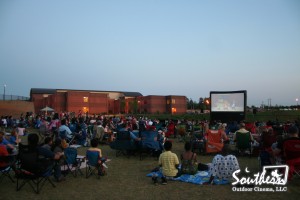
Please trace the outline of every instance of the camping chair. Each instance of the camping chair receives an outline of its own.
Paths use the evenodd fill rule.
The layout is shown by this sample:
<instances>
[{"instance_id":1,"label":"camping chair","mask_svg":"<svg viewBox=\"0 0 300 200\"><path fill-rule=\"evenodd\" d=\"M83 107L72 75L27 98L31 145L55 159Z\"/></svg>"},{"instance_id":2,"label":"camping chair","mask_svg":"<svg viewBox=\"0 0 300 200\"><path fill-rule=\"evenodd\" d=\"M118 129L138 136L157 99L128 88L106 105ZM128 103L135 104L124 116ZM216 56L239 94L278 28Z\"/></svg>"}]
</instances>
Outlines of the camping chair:
<instances>
[{"instance_id":1,"label":"camping chair","mask_svg":"<svg viewBox=\"0 0 300 200\"><path fill-rule=\"evenodd\" d=\"M184 124L179 124L181 125L177 125L177 135L179 135L179 141L185 142L186 139L189 134L189 132L187 132L186 127L186 125Z\"/></svg>"},{"instance_id":2,"label":"camping chair","mask_svg":"<svg viewBox=\"0 0 300 200\"><path fill-rule=\"evenodd\" d=\"M102 165L98 163L99 159L99 152L95 151L93 151L87 150L86 155L86 178L89 178L92 174L97 175L97 178L100 179L101 174L98 172L101 172L103 170L103 166Z\"/></svg>"},{"instance_id":3,"label":"camping chair","mask_svg":"<svg viewBox=\"0 0 300 200\"><path fill-rule=\"evenodd\" d=\"M65 165L62 166L62 171L70 172L74 177L77 177L77 172L79 172L82 176L83 174L81 170L81 165L83 161L83 159L78 157L77 153L77 149L75 148L67 147L66 149L65 147L64 153L65 159L64 157Z\"/></svg>"},{"instance_id":4,"label":"camping chair","mask_svg":"<svg viewBox=\"0 0 300 200\"><path fill-rule=\"evenodd\" d=\"M143 154L155 156L158 159L159 156L162 151L161 147L158 140L158 132L156 131L144 131L141 133L141 137L142 139L139 144L139 148L140 160L144 159L143 158Z\"/></svg>"},{"instance_id":5,"label":"camping chair","mask_svg":"<svg viewBox=\"0 0 300 200\"><path fill-rule=\"evenodd\" d=\"M50 176L52 176L53 167L53 163L51 163L51 161L47 159L39 159L38 157L38 153L34 151L32 152L33 151L23 150L19 155L19 166L16 170L17 186L17 191L18 191L27 183L29 184L34 191L38 194L47 181L54 187L55 187L54 183L51 181Z\"/></svg>"},{"instance_id":6,"label":"camping chair","mask_svg":"<svg viewBox=\"0 0 300 200\"><path fill-rule=\"evenodd\" d=\"M292 178L295 174L300 177L300 140L286 140L283 144L283 151L286 163L289 167L289 173L288 180L291 180Z\"/></svg>"},{"instance_id":7,"label":"camping chair","mask_svg":"<svg viewBox=\"0 0 300 200\"><path fill-rule=\"evenodd\" d=\"M239 132L236 132L236 147L238 151L238 153L243 154L244 154L246 150L249 150L249 156L251 157L252 152L251 145L251 137L250 132L243 133Z\"/></svg>"},{"instance_id":8,"label":"camping chair","mask_svg":"<svg viewBox=\"0 0 300 200\"><path fill-rule=\"evenodd\" d=\"M192 152L196 152L196 150L199 150L199 153L205 153L205 140L203 132L201 130L199 131L194 131L191 137L191 140L190 140L192 147Z\"/></svg>"},{"instance_id":9,"label":"camping chair","mask_svg":"<svg viewBox=\"0 0 300 200\"><path fill-rule=\"evenodd\" d=\"M206 153L214 153L221 152L223 147L223 144L221 140L221 135L220 131L216 130L212 130L210 128L207 132L206 150Z\"/></svg>"},{"instance_id":10,"label":"camping chair","mask_svg":"<svg viewBox=\"0 0 300 200\"><path fill-rule=\"evenodd\" d=\"M0 167L0 182L4 177L8 177L13 183L15 182L13 178L11 177L10 172L12 171L14 163L15 157L16 156L9 155L7 156L0 156L0 162L5 163L6 163L6 165L2 167Z\"/></svg>"},{"instance_id":11,"label":"camping chair","mask_svg":"<svg viewBox=\"0 0 300 200\"><path fill-rule=\"evenodd\" d=\"M70 146L72 144L75 138L75 134L74 133L71 139L67 137L67 133L65 129L64 131L60 131L59 133L59 137L62 139L66 140L66 141Z\"/></svg>"},{"instance_id":12,"label":"camping chair","mask_svg":"<svg viewBox=\"0 0 300 200\"><path fill-rule=\"evenodd\" d=\"M200 125L194 125L193 127L193 131L202 131L202 126Z\"/></svg>"},{"instance_id":13,"label":"camping chair","mask_svg":"<svg viewBox=\"0 0 300 200\"><path fill-rule=\"evenodd\" d=\"M121 155L125 155L129 157L130 156L130 152L137 150L137 146L133 140L131 139L129 131L118 131L116 134L116 138L112 143L111 141L110 146L111 148L116 150L116 157L120 156Z\"/></svg>"}]
</instances>

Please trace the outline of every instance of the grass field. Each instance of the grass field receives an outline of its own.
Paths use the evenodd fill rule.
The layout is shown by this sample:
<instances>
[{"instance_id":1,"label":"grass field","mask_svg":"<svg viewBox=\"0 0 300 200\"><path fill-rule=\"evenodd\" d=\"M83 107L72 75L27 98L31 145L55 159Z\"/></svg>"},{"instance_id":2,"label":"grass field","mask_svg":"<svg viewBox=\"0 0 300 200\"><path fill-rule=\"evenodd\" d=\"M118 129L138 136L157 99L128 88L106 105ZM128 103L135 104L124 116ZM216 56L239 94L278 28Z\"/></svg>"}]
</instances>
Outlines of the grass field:
<instances>
[{"instance_id":1,"label":"grass field","mask_svg":"<svg viewBox=\"0 0 300 200\"><path fill-rule=\"evenodd\" d=\"M298 110L285 110L287 111L281 110L268 110L257 112L258 113L254 114L251 112L247 112L246 115L245 120L249 122L261 121L266 122L270 120L271 121L276 121L283 122L290 121L292 122L296 120L300 121L300 109ZM146 116L151 119L158 119L162 120L169 119L176 119L183 120L181 119L198 120L210 120L210 116L209 113L205 113L201 114L181 114L177 115L163 114L151 114L143 115L137 114L134 116Z\"/></svg>"},{"instance_id":2,"label":"grass field","mask_svg":"<svg viewBox=\"0 0 300 200\"><path fill-rule=\"evenodd\" d=\"M40 199L44 200L51 199L108 199L112 200L123 199L129 200L134 199L173 199L229 199L233 200L264 199L289 199L287 200L299 199L300 195L300 178L296 178L287 184L288 192L233 192L231 185L197 185L189 183L185 183L176 181L169 181L167 185L153 185L150 178L145 175L158 165L154 157L145 157L141 162L138 155L128 158L124 156L115 157L115 151L107 145L101 145L104 155L112 160L108 163L107 175L98 179L94 175L87 179L83 176L74 177L68 174L66 182L56 183L56 188L52 188L49 184L45 185L40 194L35 194L28 184L18 192L16 190L16 183L12 183L9 179L5 178L0 183L0 200L27 199ZM258 162L257 157L238 157L240 166L243 171L247 166L251 172L258 172ZM184 144L175 140L173 143L173 151L179 156L183 149ZM213 156L203 155L198 155L198 160L205 163L211 162ZM83 147L78 149L78 153L84 155L87 148ZM85 169L83 171L85 175Z\"/></svg>"}]
</instances>

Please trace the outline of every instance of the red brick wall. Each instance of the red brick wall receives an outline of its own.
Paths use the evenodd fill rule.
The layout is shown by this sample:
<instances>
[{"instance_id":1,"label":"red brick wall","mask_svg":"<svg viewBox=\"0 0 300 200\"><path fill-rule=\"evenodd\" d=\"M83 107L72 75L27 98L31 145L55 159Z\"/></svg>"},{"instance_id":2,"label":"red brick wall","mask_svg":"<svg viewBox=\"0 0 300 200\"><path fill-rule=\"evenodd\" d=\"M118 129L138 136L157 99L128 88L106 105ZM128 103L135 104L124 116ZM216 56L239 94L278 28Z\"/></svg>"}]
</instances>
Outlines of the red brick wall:
<instances>
[{"instance_id":1,"label":"red brick wall","mask_svg":"<svg viewBox=\"0 0 300 200\"><path fill-rule=\"evenodd\" d=\"M154 96L150 95L152 96L145 96L144 99L145 104L144 105L144 111L146 108L147 112L148 113L153 113L151 114L158 113L166 113L166 97L164 96Z\"/></svg>"},{"instance_id":2,"label":"red brick wall","mask_svg":"<svg viewBox=\"0 0 300 200\"><path fill-rule=\"evenodd\" d=\"M108 99L107 94L99 93L79 92L74 91L71 91L67 92L67 103L66 110L70 112L75 112L76 114L80 110L84 111L85 107L89 113L89 114L93 114L108 113ZM88 97L88 102L84 102L84 97Z\"/></svg>"},{"instance_id":3,"label":"red brick wall","mask_svg":"<svg viewBox=\"0 0 300 200\"><path fill-rule=\"evenodd\" d=\"M63 112L65 111L78 113L80 109L83 112L87 111L91 114L99 114L104 113L111 114L115 114L123 112L127 113L130 112L134 112L130 106L134 101L138 101L137 112L142 113L168 113L179 114L186 113L186 96L154 96L156 95L143 96L135 98L126 98L125 101L125 106L126 107L122 108L123 104L121 103L124 99L120 100L109 99L108 94L104 93L94 93L87 91L68 91L64 92L58 92L46 98L41 94L33 94L32 99L34 100L35 110L39 110L38 111L46 106L53 108L57 112ZM88 102L84 102L84 97L88 97Z\"/></svg>"},{"instance_id":4,"label":"red brick wall","mask_svg":"<svg viewBox=\"0 0 300 200\"><path fill-rule=\"evenodd\" d=\"M91 114L95 114L108 113L109 106L108 102L108 96L107 94L99 93L89 93L89 113Z\"/></svg>"},{"instance_id":5,"label":"red brick wall","mask_svg":"<svg viewBox=\"0 0 300 200\"><path fill-rule=\"evenodd\" d=\"M171 105L175 108L176 108L176 114L182 114L186 113L187 109L187 105L186 98L185 96L172 96L172 99L175 99L175 104Z\"/></svg>"},{"instance_id":6,"label":"red brick wall","mask_svg":"<svg viewBox=\"0 0 300 200\"><path fill-rule=\"evenodd\" d=\"M34 112L34 106L33 102L25 101L11 100L13 101L0 101L0 116L10 116L10 115L16 118L20 117L21 113L23 113L25 117L26 112Z\"/></svg>"}]
</instances>

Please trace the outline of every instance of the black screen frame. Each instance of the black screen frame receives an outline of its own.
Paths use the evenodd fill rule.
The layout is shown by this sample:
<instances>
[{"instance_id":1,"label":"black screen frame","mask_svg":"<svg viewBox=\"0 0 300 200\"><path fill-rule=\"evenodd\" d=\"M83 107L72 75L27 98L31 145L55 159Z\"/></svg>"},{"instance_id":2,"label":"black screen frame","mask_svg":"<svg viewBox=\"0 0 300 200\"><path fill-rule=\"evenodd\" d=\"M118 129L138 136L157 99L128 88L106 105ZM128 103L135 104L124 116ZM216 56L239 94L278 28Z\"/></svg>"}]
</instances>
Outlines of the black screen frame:
<instances>
[{"instance_id":1,"label":"black screen frame","mask_svg":"<svg viewBox=\"0 0 300 200\"><path fill-rule=\"evenodd\" d=\"M219 121L223 122L236 121L240 121L245 120L247 107L247 91L245 90L239 90L237 91L211 91L210 94L210 117L211 121ZM242 94L244 99L242 100L244 105L243 106L243 110L233 111L235 110L229 109L228 111L226 110L219 110L221 111L215 110L217 109L212 110L213 102L212 95L216 95L214 94L220 95L225 94L223 95L238 94Z\"/></svg>"}]
</instances>

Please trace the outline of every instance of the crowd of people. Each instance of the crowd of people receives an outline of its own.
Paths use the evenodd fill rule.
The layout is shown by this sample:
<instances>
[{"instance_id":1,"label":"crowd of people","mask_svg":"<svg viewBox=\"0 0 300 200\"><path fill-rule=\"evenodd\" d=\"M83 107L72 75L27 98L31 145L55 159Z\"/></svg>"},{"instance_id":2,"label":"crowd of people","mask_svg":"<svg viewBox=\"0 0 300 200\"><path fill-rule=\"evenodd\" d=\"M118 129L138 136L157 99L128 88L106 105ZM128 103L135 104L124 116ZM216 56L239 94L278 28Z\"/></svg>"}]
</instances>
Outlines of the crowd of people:
<instances>
[{"instance_id":1,"label":"crowd of people","mask_svg":"<svg viewBox=\"0 0 300 200\"><path fill-rule=\"evenodd\" d=\"M267 156L269 164L277 164L284 163L283 152L284 143L289 140L299 140L299 123L296 121L292 123L281 124L269 122L242 123L232 122L228 123L186 120L167 120L149 119L145 117L141 117L137 118L133 116L119 117L108 117L103 115L95 116L81 115L76 116L65 113L55 114L45 117L45 116L29 114L16 120L11 117L1 117L1 128L11 132L0 131L0 156L7 155L6 151L11 151L21 144L20 137L27 136L28 140L28 150L35 151L42 157L49 158L52 162L47 164L54 169L54 177L59 182L64 180L60 170L60 165L63 164L63 156L64 148L74 143L83 146L91 146L88 150L98 152L99 156L99 166L105 162L102 154L102 150L97 147L99 143L105 144L114 141L118 131L129 131L131 140L138 142L143 140L141 133L146 130L156 131L159 136L154 139L159 142L161 149L158 162L162 172L162 184L167 184L167 177L176 177L182 174L194 174L201 170L209 171L211 175L210 180L205 184L212 184L215 177L222 179L230 180L232 174L239 166L235 151L230 150L230 145L237 141L236 133L245 134L250 133L249 142L253 144L252 148L259 148L261 152L267 152ZM194 150L195 141L191 140L185 142L184 149L179 160L176 154L172 152L172 139L178 137L183 137L188 134L192 136L193 133L197 131L202 133L202 138L197 138L197 142L200 141L206 142L208 130L215 130L220 139L219 143L223 145L218 154L214 157L210 166L204 164L197 160L198 155ZM27 133L29 128L33 128L38 129L40 135ZM42 135L44 139L41 146L39 139ZM103 170L99 170L98 174L104 174ZM153 177L153 181L157 184L157 178ZM200 130L195 130L195 127L200 127ZM224 165L230 166L225 169ZM184 127L182 130L177 127Z\"/></svg>"}]
</instances>

